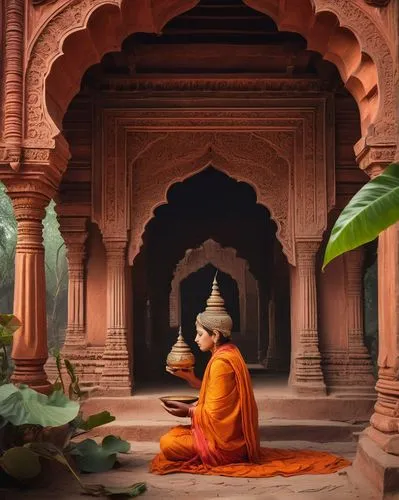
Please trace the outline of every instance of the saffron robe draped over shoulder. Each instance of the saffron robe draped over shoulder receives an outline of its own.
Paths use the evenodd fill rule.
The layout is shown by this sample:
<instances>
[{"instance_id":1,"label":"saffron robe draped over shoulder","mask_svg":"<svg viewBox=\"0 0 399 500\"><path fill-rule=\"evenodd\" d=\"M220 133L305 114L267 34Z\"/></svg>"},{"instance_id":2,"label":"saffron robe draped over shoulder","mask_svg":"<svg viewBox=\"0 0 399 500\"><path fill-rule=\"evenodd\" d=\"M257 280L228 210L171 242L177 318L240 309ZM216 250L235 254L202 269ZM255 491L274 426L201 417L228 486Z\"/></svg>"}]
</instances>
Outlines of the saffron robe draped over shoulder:
<instances>
[{"instance_id":1,"label":"saffron robe draped over shoulder","mask_svg":"<svg viewBox=\"0 0 399 500\"><path fill-rule=\"evenodd\" d=\"M237 347L231 344L225 344L216 350L207 366L201 387L198 403L193 414L191 426L179 426L174 428L160 439L161 452L153 460L150 467L151 472L158 474L166 474L176 472L243 477L269 477L277 475L288 476L302 474L322 474L335 472L344 467L351 465L349 461L328 453L308 450L288 450L265 448L260 448L258 425L258 413L248 369Z\"/></svg>"}]
</instances>

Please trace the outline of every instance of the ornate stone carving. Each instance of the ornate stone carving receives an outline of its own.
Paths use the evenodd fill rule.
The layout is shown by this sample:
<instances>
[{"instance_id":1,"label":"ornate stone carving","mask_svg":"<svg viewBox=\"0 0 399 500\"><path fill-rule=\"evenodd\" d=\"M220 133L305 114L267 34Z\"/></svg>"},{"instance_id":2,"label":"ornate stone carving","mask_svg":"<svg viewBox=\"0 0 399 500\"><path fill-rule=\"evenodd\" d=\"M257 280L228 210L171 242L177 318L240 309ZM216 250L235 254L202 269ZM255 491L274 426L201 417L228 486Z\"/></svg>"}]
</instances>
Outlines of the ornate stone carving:
<instances>
[{"instance_id":1,"label":"ornate stone carving","mask_svg":"<svg viewBox=\"0 0 399 500\"><path fill-rule=\"evenodd\" d=\"M395 107L394 64L392 55L382 27L370 15L353 2L349 2L346 0L314 0L316 13L318 13L326 10L334 13L337 17L341 25L353 32L359 41L361 50L370 56L376 65L378 73L378 77L379 93L381 100L375 124L375 130L373 135L377 137L388 137L392 139L396 138Z\"/></svg>"},{"instance_id":2,"label":"ornate stone carving","mask_svg":"<svg viewBox=\"0 0 399 500\"><path fill-rule=\"evenodd\" d=\"M23 112L23 72L24 42L24 4L23 0L9 0L7 4L6 13L6 32L5 59L5 82L4 89L5 93L4 118L4 139L7 145L9 159L11 167L15 170L19 169L21 158L22 132Z\"/></svg>"},{"instance_id":3,"label":"ornate stone carving","mask_svg":"<svg viewBox=\"0 0 399 500\"><path fill-rule=\"evenodd\" d=\"M387 166L395 160L396 145L392 144L379 144L367 145L360 141L355 147L356 159L361 169L363 170L372 178L379 174Z\"/></svg>"},{"instance_id":4,"label":"ornate stone carving","mask_svg":"<svg viewBox=\"0 0 399 500\"><path fill-rule=\"evenodd\" d=\"M26 73L26 122L25 145L32 147L53 147L53 138L60 132L48 114L45 102L45 77L54 60L62 54L62 46L66 35L83 28L86 24L88 18L95 9L104 4L120 6L121 0L81 0L66 5L62 11L55 14L45 26L37 38L30 55Z\"/></svg>"},{"instance_id":5,"label":"ornate stone carving","mask_svg":"<svg viewBox=\"0 0 399 500\"><path fill-rule=\"evenodd\" d=\"M111 389L114 395L130 395L132 386L131 381L127 340L126 289L125 275L126 269L125 255L126 247L126 241L110 240L104 240L106 249L107 259L107 328L106 343L102 360L103 364L103 368L100 382L101 390L110 393Z\"/></svg>"},{"instance_id":6,"label":"ornate stone carving","mask_svg":"<svg viewBox=\"0 0 399 500\"><path fill-rule=\"evenodd\" d=\"M297 309L296 313L298 318L298 335L295 343L293 375L291 375L293 387L299 392L310 393L319 393L324 394L326 390L323 374L321 368L321 357L318 345L317 314L317 295L315 265L316 252L318 251L320 245L320 241L298 241L296 246L297 254Z\"/></svg>"},{"instance_id":7,"label":"ornate stone carving","mask_svg":"<svg viewBox=\"0 0 399 500\"><path fill-rule=\"evenodd\" d=\"M186 92L207 91L262 91L268 91L279 92L279 96L289 95L292 91L301 92L314 92L322 90L320 80L300 79L268 78L256 77L250 78L237 76L234 78L210 78L205 76L197 77L174 78L172 77L165 78L157 77L143 79L139 78L107 76L103 76L99 81L93 84L100 90L137 91L182 91Z\"/></svg>"}]
</instances>

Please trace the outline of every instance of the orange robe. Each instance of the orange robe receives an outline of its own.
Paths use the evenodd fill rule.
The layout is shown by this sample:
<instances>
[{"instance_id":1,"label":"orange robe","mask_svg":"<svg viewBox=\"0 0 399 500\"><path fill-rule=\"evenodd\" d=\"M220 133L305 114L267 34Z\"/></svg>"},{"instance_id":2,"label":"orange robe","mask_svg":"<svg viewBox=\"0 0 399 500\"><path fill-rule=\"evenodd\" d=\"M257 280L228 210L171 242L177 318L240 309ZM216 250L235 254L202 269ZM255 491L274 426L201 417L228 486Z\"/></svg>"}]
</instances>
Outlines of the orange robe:
<instances>
[{"instance_id":1,"label":"orange robe","mask_svg":"<svg viewBox=\"0 0 399 500\"><path fill-rule=\"evenodd\" d=\"M216 350L208 364L201 387L198 403L195 409L191 426L179 426L174 428L160 439L161 452L153 460L150 467L151 473L164 474L176 472L243 477L269 477L277 475L288 476L302 474L322 474L334 472L351 464L348 460L323 452L304 450L286 450L266 448L260 448L258 425L258 413L248 369L237 347L231 344L225 344Z\"/></svg>"}]
</instances>

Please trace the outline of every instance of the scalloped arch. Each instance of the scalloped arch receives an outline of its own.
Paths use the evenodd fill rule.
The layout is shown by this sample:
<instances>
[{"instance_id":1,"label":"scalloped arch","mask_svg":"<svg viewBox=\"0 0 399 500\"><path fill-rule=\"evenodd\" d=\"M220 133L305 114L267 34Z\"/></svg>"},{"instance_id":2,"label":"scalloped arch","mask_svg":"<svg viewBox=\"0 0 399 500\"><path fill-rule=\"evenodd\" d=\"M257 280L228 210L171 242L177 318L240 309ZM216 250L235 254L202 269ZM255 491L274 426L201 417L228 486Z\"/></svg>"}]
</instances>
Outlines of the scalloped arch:
<instances>
[{"instance_id":1,"label":"scalloped arch","mask_svg":"<svg viewBox=\"0 0 399 500\"><path fill-rule=\"evenodd\" d=\"M173 185L183 182L211 166L238 182L243 182L249 185L254 190L258 203L262 205L270 212L270 216L277 226L276 237L281 244L284 253L291 264L295 266L295 252L289 212L289 199L291 195L289 179L290 166L286 159L280 157L274 148L267 142L267 147L272 153L275 161L271 162L275 171L259 168L259 160L255 153L243 162L243 157L237 159L227 144L220 143L215 145L207 142L195 148L191 147L188 152L184 151L181 157L170 163L162 157L162 164L167 166L161 170L157 170L150 158L147 163L152 165L152 174L163 181L151 186L151 194L145 193L147 204L138 204L139 208L132 207L132 226L137 229L131 233L129 245L128 259L131 266L143 243L143 236L147 225L154 216L157 208L168 203L168 192ZM157 150L148 150L145 152L157 157ZM142 186L144 182L137 179L134 186ZM158 146L164 150L169 149L160 142ZM247 168L243 168L243 163L246 163Z\"/></svg>"},{"instance_id":2,"label":"scalloped arch","mask_svg":"<svg viewBox=\"0 0 399 500\"><path fill-rule=\"evenodd\" d=\"M60 132L60 121L70 101L79 88L80 79L87 68L100 60L103 54L119 47L125 37L137 31L156 33L171 19L195 6L200 0L176 0L169 2L154 0L150 3L139 0L81 0L67 5L51 17L35 39L29 55L25 77L26 90L25 131L25 147L55 147L55 138ZM375 133L394 138L396 133L394 92L393 57L382 28L371 16L367 6L363 6L356 0L349 2L345 0L243 0L247 5L272 17L280 29L295 31L303 35L308 41L309 46L340 63L340 71L346 83L355 77L368 92L360 98L358 90L353 94L358 103L361 117L362 134L366 136L370 123L374 125ZM54 64L59 57L70 65L69 79L61 76L59 69L62 64ZM78 39L81 49L73 52L73 57L69 54L74 45L69 38L80 32ZM348 84L349 91L353 90L353 84ZM46 91L50 101L46 101ZM354 59L353 48L356 54Z\"/></svg>"}]
</instances>

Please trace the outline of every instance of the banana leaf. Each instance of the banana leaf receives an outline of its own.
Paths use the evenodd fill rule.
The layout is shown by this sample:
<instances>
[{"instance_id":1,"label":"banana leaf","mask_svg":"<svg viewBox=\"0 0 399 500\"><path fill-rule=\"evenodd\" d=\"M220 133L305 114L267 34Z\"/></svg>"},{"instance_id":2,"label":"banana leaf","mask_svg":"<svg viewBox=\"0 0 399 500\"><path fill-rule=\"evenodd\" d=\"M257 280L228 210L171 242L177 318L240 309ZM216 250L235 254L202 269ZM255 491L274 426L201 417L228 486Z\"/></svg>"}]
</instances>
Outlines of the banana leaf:
<instances>
[{"instance_id":1,"label":"banana leaf","mask_svg":"<svg viewBox=\"0 0 399 500\"><path fill-rule=\"evenodd\" d=\"M399 220L399 163L389 165L383 173L370 181L358 191L341 213L332 230L325 252L323 264L323 268L336 257L375 239L378 234Z\"/></svg>"}]
</instances>

